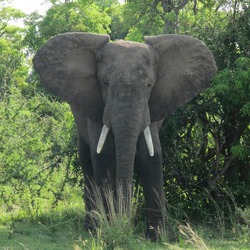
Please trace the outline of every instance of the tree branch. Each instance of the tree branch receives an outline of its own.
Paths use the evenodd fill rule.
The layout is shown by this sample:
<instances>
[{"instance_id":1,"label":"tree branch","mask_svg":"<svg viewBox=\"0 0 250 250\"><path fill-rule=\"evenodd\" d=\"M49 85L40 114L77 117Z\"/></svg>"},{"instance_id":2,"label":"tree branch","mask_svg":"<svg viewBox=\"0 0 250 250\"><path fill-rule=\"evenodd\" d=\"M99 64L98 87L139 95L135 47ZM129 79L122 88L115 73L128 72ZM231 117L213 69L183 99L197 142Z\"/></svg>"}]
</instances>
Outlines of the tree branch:
<instances>
[{"instance_id":1,"label":"tree branch","mask_svg":"<svg viewBox=\"0 0 250 250\"><path fill-rule=\"evenodd\" d=\"M193 10L195 16L197 13L197 0L194 0L194 5Z\"/></svg>"},{"instance_id":2,"label":"tree branch","mask_svg":"<svg viewBox=\"0 0 250 250\"><path fill-rule=\"evenodd\" d=\"M180 3L179 4L175 9L176 12L178 12L190 1L188 0L184 0Z\"/></svg>"}]
</instances>

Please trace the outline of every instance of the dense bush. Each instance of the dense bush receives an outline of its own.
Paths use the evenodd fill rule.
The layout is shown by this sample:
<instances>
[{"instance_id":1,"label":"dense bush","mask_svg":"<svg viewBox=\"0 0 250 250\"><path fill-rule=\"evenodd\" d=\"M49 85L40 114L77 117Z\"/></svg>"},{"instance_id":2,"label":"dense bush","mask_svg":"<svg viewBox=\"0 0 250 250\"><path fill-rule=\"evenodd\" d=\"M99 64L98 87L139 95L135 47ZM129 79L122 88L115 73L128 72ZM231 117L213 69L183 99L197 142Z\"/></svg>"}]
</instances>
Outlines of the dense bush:
<instances>
[{"instance_id":1,"label":"dense bush","mask_svg":"<svg viewBox=\"0 0 250 250\"><path fill-rule=\"evenodd\" d=\"M9 21L25 16L19 11L4 7L3 0L0 3L0 121L0 204L9 208L17 204L28 211L34 208L38 210L41 202L47 200L54 203L63 198L65 186L78 183L80 174L76 151L76 132L72 116L68 105L49 95L41 87L39 81L33 71L30 58L45 41L55 34L67 31L89 31L109 34L114 39L120 38L142 41L144 35L154 35L170 32L193 35L204 41L214 53L219 71L213 81L211 89L207 90L183 108L179 109L175 115L166 119L161 134L164 164L164 177L166 196L170 210L177 216L182 210L189 216L198 215L202 218L214 213L214 208L218 206L230 212L230 204L244 207L250 204L250 144L250 102L249 35L249 3L241 1L232 6L226 1L219 2L211 1L205 3L187 1L185 5L174 4L174 1L128 1L122 6L116 0L106 1L50 1L52 6L44 16L34 13L25 17L25 29L11 25Z\"/></svg>"},{"instance_id":2,"label":"dense bush","mask_svg":"<svg viewBox=\"0 0 250 250\"><path fill-rule=\"evenodd\" d=\"M11 87L8 94L4 96L0 103L1 110L0 117L1 122L0 131L1 150L0 151L0 191L0 204L10 205L15 204L25 209L39 208L41 200L48 199L53 202L60 198L63 190L67 181L72 178L73 166L76 165L76 133L71 112L67 104L60 103L40 93L30 97L26 97L21 93L19 88Z\"/></svg>"}]
</instances>

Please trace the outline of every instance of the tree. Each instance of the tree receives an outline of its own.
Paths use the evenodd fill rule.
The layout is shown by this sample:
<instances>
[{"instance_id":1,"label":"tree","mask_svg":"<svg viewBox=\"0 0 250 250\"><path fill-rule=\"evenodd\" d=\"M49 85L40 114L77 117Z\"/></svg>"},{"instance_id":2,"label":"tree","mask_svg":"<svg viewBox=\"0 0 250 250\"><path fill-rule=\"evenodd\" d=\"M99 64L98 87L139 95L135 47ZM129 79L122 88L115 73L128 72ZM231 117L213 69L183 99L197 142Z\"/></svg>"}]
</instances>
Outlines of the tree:
<instances>
[{"instance_id":1,"label":"tree","mask_svg":"<svg viewBox=\"0 0 250 250\"><path fill-rule=\"evenodd\" d=\"M21 11L8 7L4 7L4 1L0 1L0 21L1 19L0 28L0 83L1 91L0 95L2 99L4 94L8 90L9 85L18 85L21 87L25 87L26 85L25 81L28 73L28 68L25 64L25 59L22 42L22 38L24 34L24 30L21 28L11 24L8 24L13 21L24 17L24 15Z\"/></svg>"},{"instance_id":2,"label":"tree","mask_svg":"<svg viewBox=\"0 0 250 250\"><path fill-rule=\"evenodd\" d=\"M51 1L52 7L49 9L44 17L35 12L30 15L26 21L26 25L28 26L27 34L25 40L29 48L31 53L35 53L39 47L47 41L51 37L61 33L68 32L85 32L106 33L110 33L109 27L111 20L109 16L106 11L106 7L101 4L100 1Z\"/></svg>"},{"instance_id":3,"label":"tree","mask_svg":"<svg viewBox=\"0 0 250 250\"><path fill-rule=\"evenodd\" d=\"M213 17L204 27L202 19L184 19L180 21L189 20L191 24L189 32L203 39L212 50L216 59L219 71L214 80L211 88L182 109L180 109L174 117L165 123L162 133L165 166L166 190L172 190L169 194L169 199L189 207L194 200L199 207L208 208L208 201L202 196L205 188L219 204L228 198L227 186L230 188L236 203L242 206L250 205L250 197L249 189L250 181L250 171L249 167L250 157L249 144L250 128L249 105L250 101L249 90L250 83L249 46L249 8L239 8L233 7L238 9L237 13L221 11L217 14L216 9L203 16L203 20ZM173 192L178 192L180 196L186 196L186 203L183 199L176 201L177 197L170 196ZM175 180L169 183L168 179Z\"/></svg>"},{"instance_id":4,"label":"tree","mask_svg":"<svg viewBox=\"0 0 250 250\"><path fill-rule=\"evenodd\" d=\"M250 13L248 0L225 1L197 1L159 0L151 1L129 0L121 6L116 0L77 0L50 0L52 6L44 17L35 12L27 17L19 11L4 5L6 1L0 0L0 83L1 87L0 100L0 160L1 168L0 197L7 200L13 189L17 195L21 194L23 182L30 194L39 196L44 185L59 198L65 185L64 176L67 182L74 178L72 173L78 164L76 158L76 136L73 124L73 119L67 106L45 92L40 86L37 75L31 70L30 57L51 37L59 33L71 31L84 31L102 33L109 33L112 39L126 39L143 42L145 35L159 35L165 33L175 33L191 35L200 39L211 49L217 62L218 72L210 89L202 94L165 121L161 134L164 164L164 177L166 189L166 196L170 204L177 204L189 214L206 213L210 208L213 213L210 197L220 204L227 195L225 191L229 185L237 203L244 206L250 203L249 185L250 181L249 158L250 125L249 42L250 33L249 24ZM13 25L9 21L25 17L25 29ZM52 174L59 169L63 173L56 183ZM204 197L204 189L210 195Z\"/></svg>"},{"instance_id":5,"label":"tree","mask_svg":"<svg viewBox=\"0 0 250 250\"><path fill-rule=\"evenodd\" d=\"M76 161L75 138L74 134L73 119L68 106L60 103L49 96L45 96L43 92L37 86L37 82L36 78L29 75L31 71L30 59L26 55L27 48L23 44L24 29L11 24L12 20L24 17L23 13L10 7L3 7L4 2L0 1L0 16L1 20L0 27L0 116L1 123L0 128L0 204L4 204L7 208L14 203L26 210L34 207L38 209L42 199L58 200L66 184L69 180L71 175L73 162ZM59 172L62 174L58 177Z\"/></svg>"}]
</instances>

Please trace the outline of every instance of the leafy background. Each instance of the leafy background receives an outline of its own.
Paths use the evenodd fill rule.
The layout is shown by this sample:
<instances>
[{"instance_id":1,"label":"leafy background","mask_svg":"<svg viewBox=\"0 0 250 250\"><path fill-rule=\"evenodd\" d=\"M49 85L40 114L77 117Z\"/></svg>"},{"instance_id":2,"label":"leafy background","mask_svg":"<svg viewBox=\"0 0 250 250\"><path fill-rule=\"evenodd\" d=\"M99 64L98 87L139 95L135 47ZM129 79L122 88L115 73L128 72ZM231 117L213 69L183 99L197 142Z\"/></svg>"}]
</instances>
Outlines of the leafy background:
<instances>
[{"instance_id":1,"label":"leafy background","mask_svg":"<svg viewBox=\"0 0 250 250\"><path fill-rule=\"evenodd\" d=\"M165 190L169 214L175 219L182 221L188 219L195 222L206 222L222 228L222 220L217 218L223 218L223 229L231 228L233 223L230 219L233 211L244 225L249 226L244 213L249 208L250 202L250 45L250 15L249 2L245 0L236 1L218 0L198 1L159 0L151 1L129 0L122 4L115 0L86 0L70 1L48 0L52 6L43 16L37 12L27 15L12 7L7 0L0 0L0 175L0 209L3 215L2 222L6 223L7 218L15 219L27 216L39 216L47 209L52 209L62 202L80 200L83 183L77 157L77 149L76 128L68 105L41 89L38 76L32 68L31 59L37 50L52 36L67 31L81 31L110 34L111 39L124 39L142 42L145 35L158 35L168 33L174 33L191 35L203 41L213 53L219 70L212 82L212 87L204 92L178 111L174 116L167 118L160 133L163 151ZM12 20L24 20L25 27L14 26ZM139 198L139 203L143 208L143 199ZM143 211L137 216L143 218ZM138 184L140 179L135 175Z\"/></svg>"}]
</instances>

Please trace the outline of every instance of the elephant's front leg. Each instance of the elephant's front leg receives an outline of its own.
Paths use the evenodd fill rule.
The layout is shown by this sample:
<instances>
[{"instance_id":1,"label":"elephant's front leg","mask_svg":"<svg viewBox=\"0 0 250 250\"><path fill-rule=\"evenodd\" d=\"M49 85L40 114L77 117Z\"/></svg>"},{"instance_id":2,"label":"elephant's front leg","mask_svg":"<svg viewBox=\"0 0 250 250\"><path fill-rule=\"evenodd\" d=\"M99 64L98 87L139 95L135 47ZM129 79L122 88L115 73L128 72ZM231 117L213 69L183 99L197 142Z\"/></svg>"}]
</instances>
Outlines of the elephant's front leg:
<instances>
[{"instance_id":1,"label":"elephant's front leg","mask_svg":"<svg viewBox=\"0 0 250 250\"><path fill-rule=\"evenodd\" d=\"M115 181L115 150L113 134L110 132L108 134L101 151L97 153L97 147L99 139L101 134L102 128L102 124L92 122L88 129L90 141L90 149L91 159L93 166L95 184L96 184L98 188L105 189L109 189L114 190L116 182Z\"/></svg>"},{"instance_id":2,"label":"elephant's front leg","mask_svg":"<svg viewBox=\"0 0 250 250\"><path fill-rule=\"evenodd\" d=\"M87 215L85 221L85 229L90 230L94 229L94 227L98 226L98 222L94 221L91 217L90 212L94 210L99 212L100 207L100 203L102 201L108 215L106 200L105 192L115 190L115 158L114 154L115 152L113 138L112 133L108 136L103 149L98 155L97 150L97 145L100 133L101 133L101 127L94 124L92 124L91 128L88 129L89 135L89 143L87 144L83 138L79 134L79 156L81 165L83 170L84 180L84 196L85 204ZM101 191L102 197L99 195Z\"/></svg>"},{"instance_id":3,"label":"elephant's front leg","mask_svg":"<svg viewBox=\"0 0 250 250\"><path fill-rule=\"evenodd\" d=\"M79 159L83 174L84 178L84 189L83 198L84 198L86 214L84 226L85 230L93 230L95 225L94 224L92 218L91 220L90 211L91 211L96 209L95 205L95 201L94 203L92 195L94 191L94 185L93 187L94 177L94 173L90 155L90 150L89 145L88 145L80 134L78 134L78 145Z\"/></svg>"},{"instance_id":4,"label":"elephant's front leg","mask_svg":"<svg viewBox=\"0 0 250 250\"><path fill-rule=\"evenodd\" d=\"M93 170L95 189L92 196L96 204L97 204L96 209L99 213L101 208L97 206L100 206L100 202L103 204L107 214L109 214L107 200L107 194L111 195L115 195L116 176L115 161L115 150L113 134L110 132L108 134L101 151L97 152L98 144L102 129L103 125L89 120L88 127L88 134L89 138L90 150L91 161L93 166Z\"/></svg>"},{"instance_id":5,"label":"elephant's front leg","mask_svg":"<svg viewBox=\"0 0 250 250\"><path fill-rule=\"evenodd\" d=\"M140 135L138 142L138 149L137 162L139 169L139 175L140 175L143 187L146 204L147 228L146 234L147 238L153 240L157 239L162 227L165 207L165 200L163 190L162 158L161 148L158 131L157 123L152 123L150 127L154 148L154 155L152 158L149 154L147 146L143 135Z\"/></svg>"}]
</instances>

